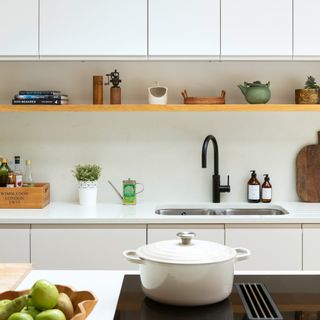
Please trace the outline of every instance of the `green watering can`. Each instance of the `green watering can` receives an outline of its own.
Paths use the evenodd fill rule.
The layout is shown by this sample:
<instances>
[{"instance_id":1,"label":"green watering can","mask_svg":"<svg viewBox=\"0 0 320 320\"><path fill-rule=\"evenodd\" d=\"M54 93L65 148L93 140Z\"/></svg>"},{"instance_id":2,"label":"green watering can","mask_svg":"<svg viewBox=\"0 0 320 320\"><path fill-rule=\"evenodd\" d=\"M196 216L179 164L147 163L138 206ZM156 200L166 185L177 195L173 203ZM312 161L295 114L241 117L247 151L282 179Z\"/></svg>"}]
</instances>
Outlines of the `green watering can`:
<instances>
[{"instance_id":1,"label":"green watering can","mask_svg":"<svg viewBox=\"0 0 320 320\"><path fill-rule=\"evenodd\" d=\"M244 85L238 85L238 86L245 97L246 101L251 104L264 104L268 102L270 100L271 96L271 92L269 86L270 86L270 82L263 84L259 81L255 81L252 83L244 82Z\"/></svg>"}]
</instances>

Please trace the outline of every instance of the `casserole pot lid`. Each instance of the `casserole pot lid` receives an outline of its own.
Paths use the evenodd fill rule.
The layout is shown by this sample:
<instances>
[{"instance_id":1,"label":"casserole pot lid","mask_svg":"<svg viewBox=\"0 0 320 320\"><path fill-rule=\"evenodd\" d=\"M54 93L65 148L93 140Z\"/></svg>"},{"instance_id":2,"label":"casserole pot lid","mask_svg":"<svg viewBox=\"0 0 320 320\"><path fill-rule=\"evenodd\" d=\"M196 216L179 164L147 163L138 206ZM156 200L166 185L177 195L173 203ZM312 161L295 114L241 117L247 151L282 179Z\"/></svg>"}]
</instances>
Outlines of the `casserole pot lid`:
<instances>
[{"instance_id":1,"label":"casserole pot lid","mask_svg":"<svg viewBox=\"0 0 320 320\"><path fill-rule=\"evenodd\" d=\"M233 248L209 241L193 240L195 233L191 232L180 232L176 235L181 239L156 242L137 248L137 255L142 259L158 262L174 264L204 264L221 262L233 259L236 255L236 252Z\"/></svg>"}]
</instances>

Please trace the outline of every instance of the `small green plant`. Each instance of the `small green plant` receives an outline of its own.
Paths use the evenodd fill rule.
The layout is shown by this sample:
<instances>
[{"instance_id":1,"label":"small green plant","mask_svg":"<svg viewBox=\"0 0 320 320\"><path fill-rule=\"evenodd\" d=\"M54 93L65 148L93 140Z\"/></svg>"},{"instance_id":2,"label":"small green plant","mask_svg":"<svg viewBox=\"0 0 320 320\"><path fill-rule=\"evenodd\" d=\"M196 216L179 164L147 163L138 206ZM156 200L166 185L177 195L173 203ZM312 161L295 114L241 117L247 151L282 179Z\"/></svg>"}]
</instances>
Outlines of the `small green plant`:
<instances>
[{"instance_id":1,"label":"small green plant","mask_svg":"<svg viewBox=\"0 0 320 320\"><path fill-rule=\"evenodd\" d=\"M307 81L305 83L305 87L303 88L308 89L318 89L320 88L319 85L317 85L315 78L311 76L308 76Z\"/></svg>"},{"instance_id":2,"label":"small green plant","mask_svg":"<svg viewBox=\"0 0 320 320\"><path fill-rule=\"evenodd\" d=\"M99 166L94 164L92 165L87 164L89 165L77 165L73 171L72 172L75 178L79 181L94 181L98 180L101 175L102 168Z\"/></svg>"}]
</instances>

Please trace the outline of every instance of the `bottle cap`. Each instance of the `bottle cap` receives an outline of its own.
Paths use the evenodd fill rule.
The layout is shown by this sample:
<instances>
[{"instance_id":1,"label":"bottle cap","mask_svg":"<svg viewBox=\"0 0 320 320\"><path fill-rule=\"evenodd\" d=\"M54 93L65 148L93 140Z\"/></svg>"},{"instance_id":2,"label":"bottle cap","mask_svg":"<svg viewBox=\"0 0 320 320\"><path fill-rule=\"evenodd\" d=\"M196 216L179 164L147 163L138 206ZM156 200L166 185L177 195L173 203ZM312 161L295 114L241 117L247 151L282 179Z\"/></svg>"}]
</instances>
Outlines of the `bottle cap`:
<instances>
[{"instance_id":1,"label":"bottle cap","mask_svg":"<svg viewBox=\"0 0 320 320\"><path fill-rule=\"evenodd\" d=\"M265 180L269 181L268 180L270 179L268 174L264 174L265 178Z\"/></svg>"},{"instance_id":2,"label":"bottle cap","mask_svg":"<svg viewBox=\"0 0 320 320\"><path fill-rule=\"evenodd\" d=\"M255 170L250 170L251 173L252 171L252 175L250 176L255 177L256 177L256 173Z\"/></svg>"},{"instance_id":3,"label":"bottle cap","mask_svg":"<svg viewBox=\"0 0 320 320\"><path fill-rule=\"evenodd\" d=\"M31 160L26 160L26 164L29 165L31 165Z\"/></svg>"},{"instance_id":4,"label":"bottle cap","mask_svg":"<svg viewBox=\"0 0 320 320\"><path fill-rule=\"evenodd\" d=\"M14 157L15 161L15 164L19 164L20 162L20 156L16 156Z\"/></svg>"},{"instance_id":5,"label":"bottle cap","mask_svg":"<svg viewBox=\"0 0 320 320\"><path fill-rule=\"evenodd\" d=\"M2 163L7 163L7 159L3 158L2 161Z\"/></svg>"}]
</instances>

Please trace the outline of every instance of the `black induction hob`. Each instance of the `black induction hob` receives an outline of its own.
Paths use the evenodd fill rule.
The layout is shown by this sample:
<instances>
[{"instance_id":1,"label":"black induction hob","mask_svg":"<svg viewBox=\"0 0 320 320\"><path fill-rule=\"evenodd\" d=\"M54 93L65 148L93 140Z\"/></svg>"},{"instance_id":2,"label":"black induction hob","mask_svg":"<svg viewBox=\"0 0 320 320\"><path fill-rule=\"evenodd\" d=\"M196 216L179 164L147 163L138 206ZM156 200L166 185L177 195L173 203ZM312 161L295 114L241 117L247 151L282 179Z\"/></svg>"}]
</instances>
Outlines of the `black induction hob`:
<instances>
[{"instance_id":1,"label":"black induction hob","mask_svg":"<svg viewBox=\"0 0 320 320\"><path fill-rule=\"evenodd\" d=\"M167 305L156 302L146 297L142 291L139 275L125 275L122 286L114 318L114 320L196 320L242 320L249 319L238 290L235 284L231 294L228 298L221 302L211 305L195 307L180 307ZM270 294L281 315L284 320L320 320L320 275L237 275L234 279L234 284L245 283L255 284L257 283L262 284ZM273 319L277 319L276 314Z\"/></svg>"}]
</instances>

